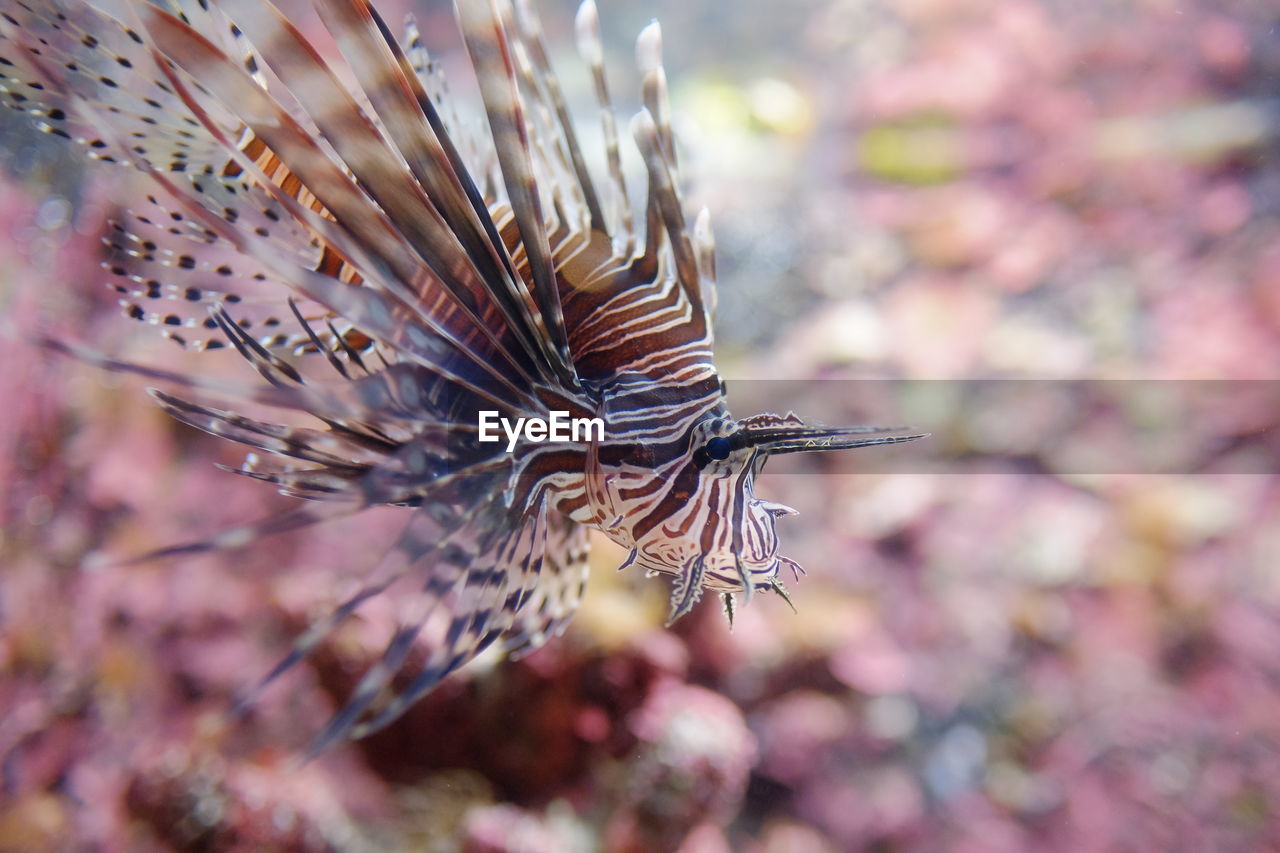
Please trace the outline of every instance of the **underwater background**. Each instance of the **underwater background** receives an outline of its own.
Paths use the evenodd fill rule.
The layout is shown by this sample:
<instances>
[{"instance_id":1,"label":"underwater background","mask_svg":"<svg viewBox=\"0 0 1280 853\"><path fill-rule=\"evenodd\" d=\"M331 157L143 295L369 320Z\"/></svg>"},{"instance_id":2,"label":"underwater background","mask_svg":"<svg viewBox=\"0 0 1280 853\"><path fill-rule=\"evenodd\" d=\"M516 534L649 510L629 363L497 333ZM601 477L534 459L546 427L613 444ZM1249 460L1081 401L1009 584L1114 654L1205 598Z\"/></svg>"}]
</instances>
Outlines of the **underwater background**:
<instances>
[{"instance_id":1,"label":"underwater background","mask_svg":"<svg viewBox=\"0 0 1280 853\"><path fill-rule=\"evenodd\" d=\"M36 132L9 110L0 125L0 849L586 851L1256 851L1280 848L1280 105L1280 10L1262 1L802 0L600 2L612 89L624 117L638 106L630 37L659 17L691 204L712 209L719 255L718 361L731 393L810 402L826 422L908 420L933 437L898 449L769 466L757 492L801 511L780 525L784 552L809 570L791 589L797 613L765 595L738 612L732 633L712 600L665 631L666 587L614 569L625 555L598 537L586 600L565 636L520 662L485 661L453 677L386 731L299 766L297 756L383 645L391 609L375 601L239 720L226 715L236 696L270 669L298 632L352 589L352 577L396 528L396 510L262 542L247 551L122 566L122 559L279 511L287 500L212 465L239 463L237 451L170 421L134 382L30 346L37 330L136 361L243 374L233 358L192 357L122 318L100 267L104 221L144 185ZM572 43L572 3L539 4L579 119L595 119ZM413 8L463 94L468 85L447 3Z\"/></svg>"}]
</instances>

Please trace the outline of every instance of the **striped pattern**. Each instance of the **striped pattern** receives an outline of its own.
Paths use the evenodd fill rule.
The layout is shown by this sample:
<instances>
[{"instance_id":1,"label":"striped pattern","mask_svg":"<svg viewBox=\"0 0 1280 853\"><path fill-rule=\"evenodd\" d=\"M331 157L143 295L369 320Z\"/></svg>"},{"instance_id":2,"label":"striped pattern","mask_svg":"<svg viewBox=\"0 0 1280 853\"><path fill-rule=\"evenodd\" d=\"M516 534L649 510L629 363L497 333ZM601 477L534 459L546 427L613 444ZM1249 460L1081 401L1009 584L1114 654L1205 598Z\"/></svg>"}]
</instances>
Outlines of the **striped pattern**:
<instances>
[{"instance_id":1,"label":"striped pattern","mask_svg":"<svg viewBox=\"0 0 1280 853\"><path fill-rule=\"evenodd\" d=\"M6 103L31 114L52 134L77 139L95 157L136 167L153 178L156 192L110 227L108 272L126 313L192 350L234 346L262 381L230 384L117 361L61 343L52 344L110 369L142 373L174 388L154 397L176 419L255 450L238 471L305 500L286 515L164 551L163 555L246 545L259 537L388 504L405 507L406 525L351 599L305 633L263 685L305 657L337 624L375 594L395 597L401 627L315 746L375 730L494 642L521 654L561 631L583 594L589 527L630 549L628 565L673 578L671 620L688 612L706 589L720 594L731 617L735 595L784 590L780 575L800 568L779 554L774 521L792 510L755 497L754 480L770 454L894 443L917 437L808 425L792 415L731 418L712 359L714 245L708 213L685 217L657 24L644 29L638 44L644 108L629 124L649 178L640 229L627 194L594 3L582 4L575 31L599 103L606 175L589 174L533 9L523 0L458 0L457 19L480 86L489 132L475 139L461 130L415 27L400 44L367 0L315 0L315 9L342 54L328 61L269 0L170 0L166 3L14 0L0 21L0 70ZM589 443L482 443L476 430L479 410L497 410L505 418L545 417L552 409L605 420L605 439ZM310 414L317 426L303 428L258 421L235 412L241 400ZM390 700L387 689L418 645L429 653Z\"/></svg>"}]
</instances>

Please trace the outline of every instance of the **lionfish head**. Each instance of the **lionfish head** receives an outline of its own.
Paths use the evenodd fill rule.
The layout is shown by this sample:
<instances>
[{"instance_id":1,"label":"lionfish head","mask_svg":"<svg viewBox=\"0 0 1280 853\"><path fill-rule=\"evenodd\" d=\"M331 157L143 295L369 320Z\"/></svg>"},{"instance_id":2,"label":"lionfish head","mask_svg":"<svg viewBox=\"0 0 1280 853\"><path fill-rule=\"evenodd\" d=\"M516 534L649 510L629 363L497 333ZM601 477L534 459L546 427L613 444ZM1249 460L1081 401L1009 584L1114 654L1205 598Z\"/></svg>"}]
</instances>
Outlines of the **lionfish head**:
<instances>
[{"instance_id":1,"label":"lionfish head","mask_svg":"<svg viewBox=\"0 0 1280 853\"><path fill-rule=\"evenodd\" d=\"M636 538L634 549L627 564L675 577L669 624L691 610L705 588L720 593L730 621L734 611L734 593L741 593L745 605L755 590L771 590L787 598L780 574L789 568L796 577L804 571L796 562L778 553L777 519L797 513L791 507L755 496L754 483L768 458L776 454L847 449L898 443L919 439L925 435L887 435L901 429L866 426L834 427L806 422L790 412L784 416L761 414L736 420L727 414L717 414L697 422L690 431L688 444L663 503L671 512Z\"/></svg>"}]
</instances>

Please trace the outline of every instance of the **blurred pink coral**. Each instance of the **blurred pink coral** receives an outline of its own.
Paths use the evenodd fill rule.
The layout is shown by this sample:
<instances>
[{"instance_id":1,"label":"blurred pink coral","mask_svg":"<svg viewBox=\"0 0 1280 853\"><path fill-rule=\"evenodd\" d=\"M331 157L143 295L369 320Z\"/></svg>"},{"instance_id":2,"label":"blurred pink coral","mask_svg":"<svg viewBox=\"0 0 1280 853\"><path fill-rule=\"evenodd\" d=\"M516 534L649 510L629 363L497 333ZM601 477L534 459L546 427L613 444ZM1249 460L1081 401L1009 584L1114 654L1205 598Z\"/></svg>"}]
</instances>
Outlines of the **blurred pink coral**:
<instances>
[{"instance_id":1,"label":"blurred pink coral","mask_svg":"<svg viewBox=\"0 0 1280 853\"><path fill-rule=\"evenodd\" d=\"M571 827L559 826L545 818L527 813L508 804L473 809L467 816L464 830L465 836L460 853L574 853L591 849L580 829L576 836Z\"/></svg>"},{"instance_id":2,"label":"blurred pink coral","mask_svg":"<svg viewBox=\"0 0 1280 853\"><path fill-rule=\"evenodd\" d=\"M659 684L632 717L631 726L638 740L637 748L618 772L622 792L620 806L609 821L604 833L608 848L624 853L682 848L685 839L696 829L703 840L696 841L697 849L707 850L719 826L737 811L755 756L755 739L747 728L738 708L730 701L705 689L668 680Z\"/></svg>"}]
</instances>

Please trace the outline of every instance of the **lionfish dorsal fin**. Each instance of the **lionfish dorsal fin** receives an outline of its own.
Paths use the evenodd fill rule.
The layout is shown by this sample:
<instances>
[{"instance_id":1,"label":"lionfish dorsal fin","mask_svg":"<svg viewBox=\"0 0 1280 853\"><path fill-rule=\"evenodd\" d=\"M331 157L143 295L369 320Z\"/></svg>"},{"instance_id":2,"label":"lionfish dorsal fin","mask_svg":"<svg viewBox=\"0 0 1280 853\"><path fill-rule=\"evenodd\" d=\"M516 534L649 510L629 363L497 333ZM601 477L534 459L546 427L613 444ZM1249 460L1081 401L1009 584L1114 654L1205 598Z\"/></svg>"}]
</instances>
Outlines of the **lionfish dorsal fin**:
<instances>
[{"instance_id":1,"label":"lionfish dorsal fin","mask_svg":"<svg viewBox=\"0 0 1280 853\"><path fill-rule=\"evenodd\" d=\"M537 306L523 286L479 189L474 183L439 111L402 49L396 43L373 8L362 0L327 0L318 7L350 64L390 139L440 215L442 223L463 248L504 319L528 351L550 355L542 341Z\"/></svg>"},{"instance_id":2,"label":"lionfish dorsal fin","mask_svg":"<svg viewBox=\"0 0 1280 853\"><path fill-rule=\"evenodd\" d=\"M575 181L569 185L580 194L588 213L591 230L608 234L608 227L593 180L586 166L558 78L551 66L544 40L541 23L536 11L528 0L515 0L514 6L517 28L532 65L529 83L535 95L541 98L555 118L556 126L553 143L558 158L568 158L565 164L571 171Z\"/></svg>"},{"instance_id":3,"label":"lionfish dorsal fin","mask_svg":"<svg viewBox=\"0 0 1280 853\"><path fill-rule=\"evenodd\" d=\"M623 172L615 111L610 96L604 68L604 53L599 30L599 16L594 0L584 0L580 6L575 21L575 30L580 54L589 67L600 112L600 120L609 180L611 217L610 232L613 236L616 256L629 259L635 250L636 240L634 218Z\"/></svg>"},{"instance_id":4,"label":"lionfish dorsal fin","mask_svg":"<svg viewBox=\"0 0 1280 853\"><path fill-rule=\"evenodd\" d=\"M505 187L531 279L533 296L540 313L542 340L561 380L571 387L577 386L578 380L569 346L542 205L539 196L524 109L519 97L512 48L496 0L481 2L462 2L454 5L477 78Z\"/></svg>"}]
</instances>

